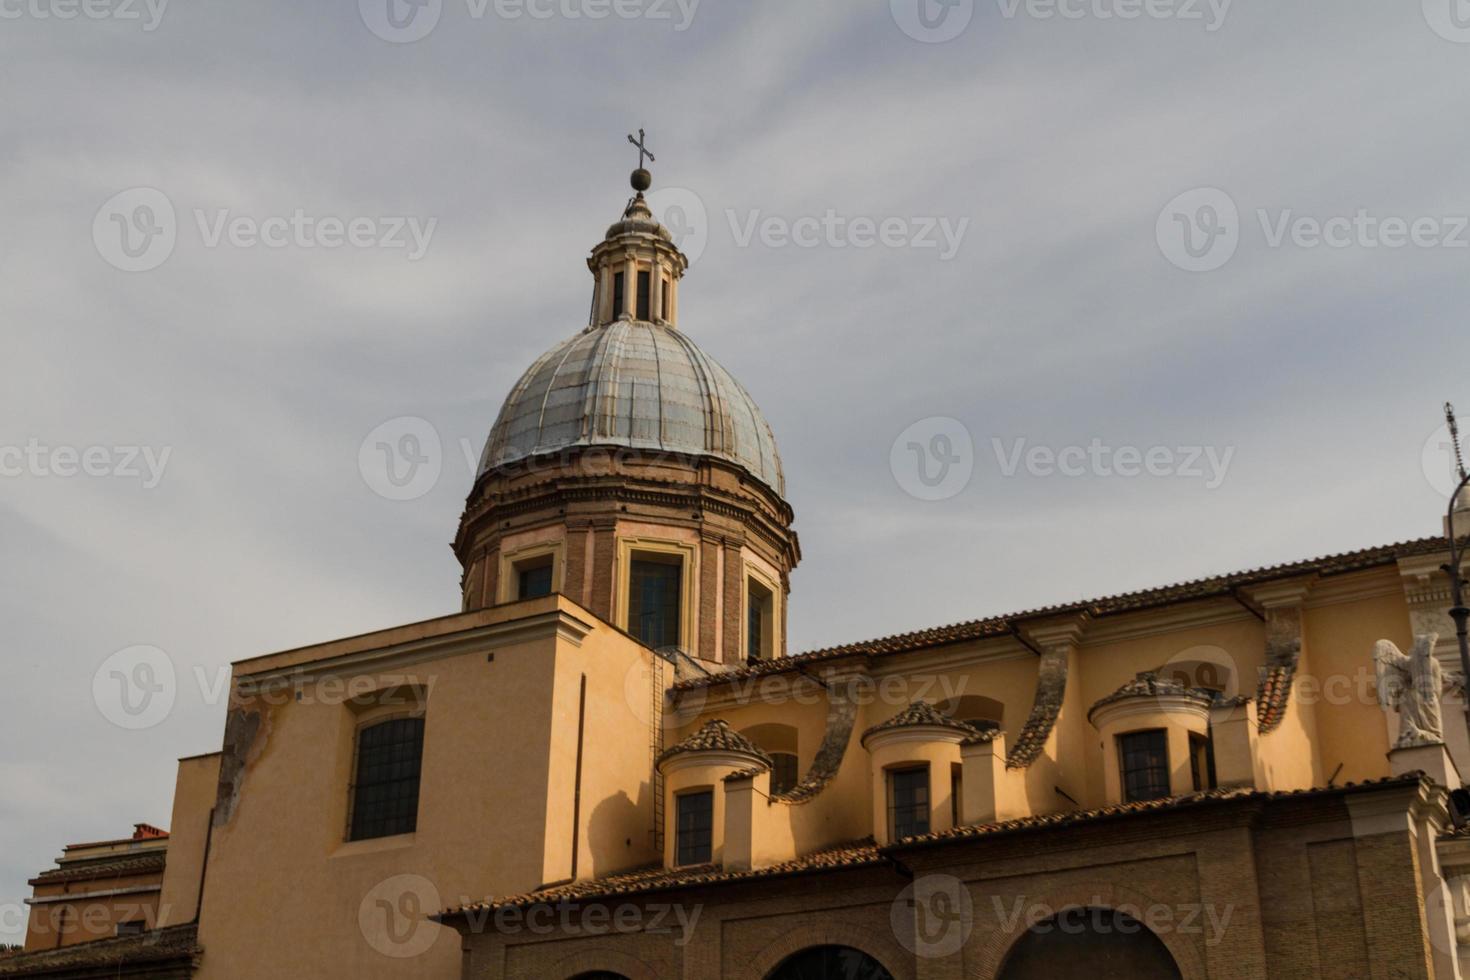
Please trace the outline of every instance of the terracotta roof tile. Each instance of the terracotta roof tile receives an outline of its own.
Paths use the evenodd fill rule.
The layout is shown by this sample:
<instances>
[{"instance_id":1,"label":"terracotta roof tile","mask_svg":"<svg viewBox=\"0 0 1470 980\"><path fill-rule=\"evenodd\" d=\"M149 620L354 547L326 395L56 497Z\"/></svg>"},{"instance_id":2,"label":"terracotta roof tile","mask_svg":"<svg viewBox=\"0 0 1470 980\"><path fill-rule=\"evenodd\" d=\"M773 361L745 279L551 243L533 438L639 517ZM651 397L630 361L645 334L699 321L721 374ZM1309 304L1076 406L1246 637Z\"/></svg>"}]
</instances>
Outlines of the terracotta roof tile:
<instances>
[{"instance_id":1,"label":"terracotta roof tile","mask_svg":"<svg viewBox=\"0 0 1470 980\"><path fill-rule=\"evenodd\" d=\"M1434 553L1445 549L1443 537L1431 537L1328 556L1208 577L1156 588L1045 607L826 648L774 660L762 661L709 677L686 680L674 685L675 690L698 688L744 678L788 672L816 663L856 656L882 656L1013 634L1017 621L1070 613L1083 613L1097 617L1133 612L1189 601L1232 596L1240 588L1313 572L1325 577L1393 564L1401 558Z\"/></svg>"},{"instance_id":2,"label":"terracotta roof tile","mask_svg":"<svg viewBox=\"0 0 1470 980\"><path fill-rule=\"evenodd\" d=\"M99 940L58 949L21 954L0 958L0 977L25 976L42 976L65 971L173 961L185 962L196 958L201 951L197 941L197 926L190 924L133 935Z\"/></svg>"},{"instance_id":3,"label":"terracotta roof tile","mask_svg":"<svg viewBox=\"0 0 1470 980\"><path fill-rule=\"evenodd\" d=\"M1105 696L1094 703L1089 710L1089 716L1099 708L1119 701L1140 697L1177 696L1190 698L1206 705L1213 703L1215 699L1214 695L1206 689L1188 687L1179 681L1170 679L1160 679L1155 673L1145 672L1126 682L1111 694Z\"/></svg>"},{"instance_id":4,"label":"terracotta roof tile","mask_svg":"<svg viewBox=\"0 0 1470 980\"><path fill-rule=\"evenodd\" d=\"M733 730L725 720L717 718L709 721L697 731L675 745L663 751L656 760L660 764L668 758L682 753L706 751L720 751L746 754L765 763L768 769L772 764L770 757L746 738Z\"/></svg>"},{"instance_id":5,"label":"terracotta roof tile","mask_svg":"<svg viewBox=\"0 0 1470 980\"><path fill-rule=\"evenodd\" d=\"M967 736L979 735L979 730L968 724L954 720L927 702L923 701L915 701L894 717L868 728L863 734L861 740L865 743L869 736L877 733L911 727L939 727L955 731Z\"/></svg>"},{"instance_id":6,"label":"terracotta roof tile","mask_svg":"<svg viewBox=\"0 0 1470 980\"><path fill-rule=\"evenodd\" d=\"M506 908L574 903L671 890L890 863L889 854L913 848L1012 833L1054 829L1098 821L1240 801L1266 801L1342 794L1373 789L1420 784L1426 780L1422 772L1337 786L1287 791L1259 791L1248 789L1223 789L1182 796L1043 815L990 824L966 826L906 839L879 848L870 838L839 844L769 867L729 872L713 864L673 869L649 867L611 876L559 885L524 894L447 909L430 918L443 922L474 913Z\"/></svg>"},{"instance_id":7,"label":"terracotta roof tile","mask_svg":"<svg viewBox=\"0 0 1470 980\"><path fill-rule=\"evenodd\" d=\"M871 838L831 846L787 862L762 868L739 871L727 871L716 865L701 865L671 869L649 867L611 876L555 886L520 895L495 899L445 910L433 918L439 921L467 913L503 908L554 905L701 885L732 882L883 863L876 845Z\"/></svg>"},{"instance_id":8,"label":"terracotta roof tile","mask_svg":"<svg viewBox=\"0 0 1470 980\"><path fill-rule=\"evenodd\" d=\"M31 886L69 881L75 881L158 873L164 869L166 861L166 851L159 850L152 853L129 856L113 856L113 860L107 860L71 863L42 872L28 882Z\"/></svg>"},{"instance_id":9,"label":"terracotta roof tile","mask_svg":"<svg viewBox=\"0 0 1470 980\"><path fill-rule=\"evenodd\" d=\"M1412 785L1424 782L1425 778L1419 771L1408 774L1330 787L1317 787L1285 791L1260 791L1248 788L1227 788L1151 800L1114 804L1086 810L1065 811L988 824L969 825L905 839L886 846L883 851L910 846L968 839L1022 831L1050 829L1132 815L1175 810L1231 801L1267 801L1330 795L1398 785Z\"/></svg>"}]
</instances>

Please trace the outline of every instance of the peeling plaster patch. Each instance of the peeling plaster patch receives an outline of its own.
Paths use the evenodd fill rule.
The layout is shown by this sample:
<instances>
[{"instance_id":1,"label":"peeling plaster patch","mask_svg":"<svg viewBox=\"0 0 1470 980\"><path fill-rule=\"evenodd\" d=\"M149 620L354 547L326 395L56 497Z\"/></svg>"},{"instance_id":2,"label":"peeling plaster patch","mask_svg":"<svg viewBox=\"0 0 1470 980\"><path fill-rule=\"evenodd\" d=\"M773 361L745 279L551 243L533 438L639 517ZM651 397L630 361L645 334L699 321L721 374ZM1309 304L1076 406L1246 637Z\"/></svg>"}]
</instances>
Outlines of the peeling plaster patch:
<instances>
[{"instance_id":1,"label":"peeling plaster patch","mask_svg":"<svg viewBox=\"0 0 1470 980\"><path fill-rule=\"evenodd\" d=\"M214 825L218 827L227 826L240 799L246 768L259 754L258 748L263 748L265 740L262 734L265 719L262 710L241 707L230 710L226 724L214 820Z\"/></svg>"}]
</instances>

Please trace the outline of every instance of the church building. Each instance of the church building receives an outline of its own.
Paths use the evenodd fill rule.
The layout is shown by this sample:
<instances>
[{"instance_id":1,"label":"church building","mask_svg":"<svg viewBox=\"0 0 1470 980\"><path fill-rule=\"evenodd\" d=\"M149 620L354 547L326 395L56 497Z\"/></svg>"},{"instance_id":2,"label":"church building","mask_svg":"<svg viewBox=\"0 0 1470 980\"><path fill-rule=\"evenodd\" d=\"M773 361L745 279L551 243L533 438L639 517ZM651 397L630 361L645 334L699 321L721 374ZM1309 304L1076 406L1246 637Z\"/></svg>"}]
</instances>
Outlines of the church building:
<instances>
[{"instance_id":1,"label":"church building","mask_svg":"<svg viewBox=\"0 0 1470 980\"><path fill-rule=\"evenodd\" d=\"M711 339L679 312L688 260L645 201L652 175L639 168L631 202L591 250L589 321L533 362L509 392L492 428L452 546L463 569L460 613L235 662L219 751L180 760L170 828L75 850L35 879L25 952L0 957L0 977L421 980L1024 980L1119 977L1141 980L1451 980L1470 975L1470 838L1459 791L1470 757L1446 576L1447 540L1427 514L1423 539L804 652L785 642L792 573L802 556L775 435L750 394L696 342ZM1458 527L1470 533L1470 497Z\"/></svg>"}]
</instances>

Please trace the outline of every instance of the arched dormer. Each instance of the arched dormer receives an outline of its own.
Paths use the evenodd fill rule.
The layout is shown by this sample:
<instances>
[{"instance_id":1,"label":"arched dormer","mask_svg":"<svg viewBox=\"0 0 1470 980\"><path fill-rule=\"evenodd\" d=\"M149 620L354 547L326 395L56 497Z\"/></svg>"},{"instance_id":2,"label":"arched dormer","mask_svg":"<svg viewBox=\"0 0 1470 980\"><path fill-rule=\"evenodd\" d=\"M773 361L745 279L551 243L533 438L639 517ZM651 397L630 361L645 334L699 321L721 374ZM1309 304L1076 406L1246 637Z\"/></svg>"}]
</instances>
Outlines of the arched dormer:
<instances>
[{"instance_id":1,"label":"arched dormer","mask_svg":"<svg viewBox=\"0 0 1470 980\"><path fill-rule=\"evenodd\" d=\"M1108 802L1130 802L1182 795L1214 787L1213 756L1210 743L1209 710L1215 699L1213 693L1145 672L1094 704L1087 717L1102 737L1105 790Z\"/></svg>"}]
</instances>

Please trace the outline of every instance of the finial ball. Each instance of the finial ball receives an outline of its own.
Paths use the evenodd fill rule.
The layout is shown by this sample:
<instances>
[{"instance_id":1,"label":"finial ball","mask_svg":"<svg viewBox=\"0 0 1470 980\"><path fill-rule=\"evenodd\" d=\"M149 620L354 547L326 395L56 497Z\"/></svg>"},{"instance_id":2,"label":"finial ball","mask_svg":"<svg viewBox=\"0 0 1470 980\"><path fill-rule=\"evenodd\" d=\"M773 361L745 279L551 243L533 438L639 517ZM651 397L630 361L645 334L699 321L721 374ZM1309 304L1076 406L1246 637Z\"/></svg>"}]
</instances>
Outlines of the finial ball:
<instances>
[{"instance_id":1,"label":"finial ball","mask_svg":"<svg viewBox=\"0 0 1470 980\"><path fill-rule=\"evenodd\" d=\"M643 168L639 168L632 173L631 178L631 185L635 191L642 192L646 191L652 186L652 176L650 172Z\"/></svg>"}]
</instances>

